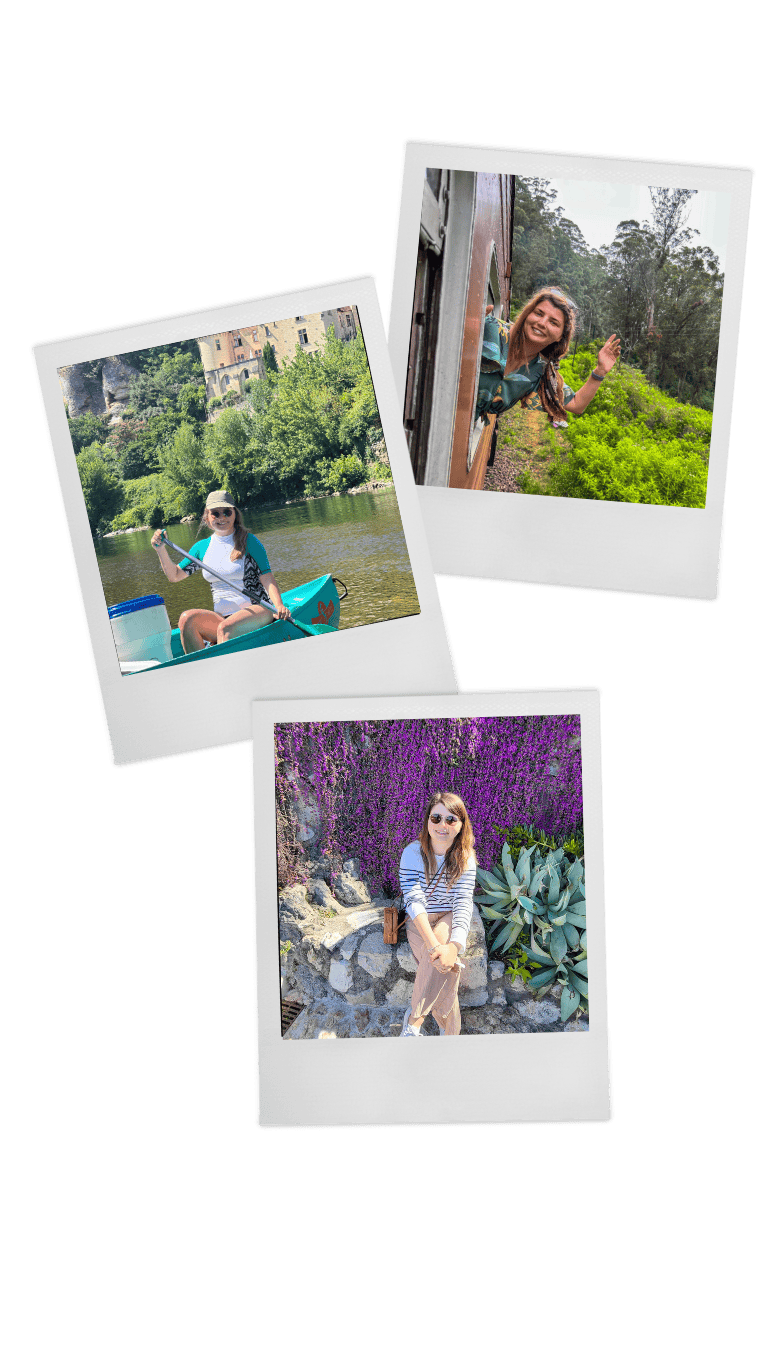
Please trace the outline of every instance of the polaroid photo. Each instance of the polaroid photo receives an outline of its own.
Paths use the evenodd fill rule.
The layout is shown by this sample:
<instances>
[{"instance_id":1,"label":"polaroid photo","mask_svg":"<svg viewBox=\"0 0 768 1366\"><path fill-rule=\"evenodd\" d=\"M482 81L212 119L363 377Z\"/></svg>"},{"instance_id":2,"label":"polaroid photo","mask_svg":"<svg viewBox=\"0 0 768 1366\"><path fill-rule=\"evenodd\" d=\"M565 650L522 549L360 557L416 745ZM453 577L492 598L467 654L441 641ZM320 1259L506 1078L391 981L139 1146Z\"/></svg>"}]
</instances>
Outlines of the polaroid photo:
<instances>
[{"instance_id":1,"label":"polaroid photo","mask_svg":"<svg viewBox=\"0 0 768 1366\"><path fill-rule=\"evenodd\" d=\"M738 169L410 143L407 149L389 340L408 444L436 572L699 597L715 596L752 172Z\"/></svg>"},{"instance_id":2,"label":"polaroid photo","mask_svg":"<svg viewBox=\"0 0 768 1366\"><path fill-rule=\"evenodd\" d=\"M598 693L594 691L261 702L253 705L260 1098L260 1123L286 1125L605 1119L609 1117Z\"/></svg>"},{"instance_id":3,"label":"polaroid photo","mask_svg":"<svg viewBox=\"0 0 768 1366\"><path fill-rule=\"evenodd\" d=\"M373 280L357 279L37 347L36 357L116 762L136 760L250 738L250 702L256 697L454 689L455 680L401 422Z\"/></svg>"}]
</instances>

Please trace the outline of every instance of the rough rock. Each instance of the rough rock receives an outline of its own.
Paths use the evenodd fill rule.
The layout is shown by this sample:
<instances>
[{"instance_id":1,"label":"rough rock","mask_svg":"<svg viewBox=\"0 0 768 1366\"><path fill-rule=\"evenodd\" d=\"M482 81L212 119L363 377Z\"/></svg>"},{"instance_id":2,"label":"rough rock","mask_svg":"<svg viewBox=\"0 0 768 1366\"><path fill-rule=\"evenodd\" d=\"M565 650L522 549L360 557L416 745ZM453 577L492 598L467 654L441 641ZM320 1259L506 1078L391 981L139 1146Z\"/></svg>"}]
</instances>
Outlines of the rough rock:
<instances>
[{"instance_id":1,"label":"rough rock","mask_svg":"<svg viewBox=\"0 0 768 1366\"><path fill-rule=\"evenodd\" d=\"M408 941L398 944L396 951L396 956L400 967L403 972L411 976L415 976L418 969L418 964Z\"/></svg>"},{"instance_id":2,"label":"rough rock","mask_svg":"<svg viewBox=\"0 0 768 1366\"><path fill-rule=\"evenodd\" d=\"M329 984L334 990L342 994L347 992L353 987L353 975L349 962L340 957L334 957L331 961L329 972Z\"/></svg>"},{"instance_id":3,"label":"rough rock","mask_svg":"<svg viewBox=\"0 0 768 1366\"><path fill-rule=\"evenodd\" d=\"M120 355L105 357L101 362L84 362L62 367L59 372L61 385L70 420L91 413L98 416L107 415L113 422L122 420L123 409L128 405L130 384L139 372Z\"/></svg>"},{"instance_id":4,"label":"rough rock","mask_svg":"<svg viewBox=\"0 0 768 1366\"><path fill-rule=\"evenodd\" d=\"M399 978L387 993L386 998L388 1004L404 1006L411 1001L413 989L413 984L409 981Z\"/></svg>"},{"instance_id":5,"label":"rough rock","mask_svg":"<svg viewBox=\"0 0 768 1366\"><path fill-rule=\"evenodd\" d=\"M360 880L361 874L359 858L352 858L342 862L342 867L343 871L355 880Z\"/></svg>"},{"instance_id":6,"label":"rough rock","mask_svg":"<svg viewBox=\"0 0 768 1366\"><path fill-rule=\"evenodd\" d=\"M354 911L346 915L347 923L354 929L361 928L375 921L383 921L383 903L371 903L370 906L357 911Z\"/></svg>"},{"instance_id":7,"label":"rough rock","mask_svg":"<svg viewBox=\"0 0 768 1366\"><path fill-rule=\"evenodd\" d=\"M521 1017L533 1024L550 1024L560 1020L560 1006L547 998L543 997L538 999L528 995L526 999L522 997L516 1000L514 1007Z\"/></svg>"},{"instance_id":8,"label":"rough rock","mask_svg":"<svg viewBox=\"0 0 768 1366\"><path fill-rule=\"evenodd\" d=\"M334 891L337 901L346 906L353 906L362 905L370 902L370 894L366 885L343 870L334 880Z\"/></svg>"},{"instance_id":9,"label":"rough rock","mask_svg":"<svg viewBox=\"0 0 768 1366\"><path fill-rule=\"evenodd\" d=\"M588 1017L582 1016L576 1019L572 1018L567 1021L563 1028L565 1032L574 1032L589 1031L589 1025Z\"/></svg>"},{"instance_id":10,"label":"rough rock","mask_svg":"<svg viewBox=\"0 0 768 1366\"><path fill-rule=\"evenodd\" d=\"M320 855L307 860L306 870L308 875L314 878L320 878L327 881L330 877L331 873L331 865L330 858L326 855Z\"/></svg>"},{"instance_id":11,"label":"rough rock","mask_svg":"<svg viewBox=\"0 0 768 1366\"><path fill-rule=\"evenodd\" d=\"M105 410L112 423L121 422L123 411L129 402L130 383L138 377L139 372L120 355L105 358L102 366L101 379Z\"/></svg>"},{"instance_id":12,"label":"rough rock","mask_svg":"<svg viewBox=\"0 0 768 1366\"><path fill-rule=\"evenodd\" d=\"M308 901L336 914L343 912L343 908L333 895L327 884L321 878L309 878L306 887Z\"/></svg>"},{"instance_id":13,"label":"rough rock","mask_svg":"<svg viewBox=\"0 0 768 1366\"><path fill-rule=\"evenodd\" d=\"M358 964L371 976L378 978L383 978L391 967L393 955L392 947L384 943L382 930L378 930L366 936L359 947L357 955Z\"/></svg>"}]
</instances>

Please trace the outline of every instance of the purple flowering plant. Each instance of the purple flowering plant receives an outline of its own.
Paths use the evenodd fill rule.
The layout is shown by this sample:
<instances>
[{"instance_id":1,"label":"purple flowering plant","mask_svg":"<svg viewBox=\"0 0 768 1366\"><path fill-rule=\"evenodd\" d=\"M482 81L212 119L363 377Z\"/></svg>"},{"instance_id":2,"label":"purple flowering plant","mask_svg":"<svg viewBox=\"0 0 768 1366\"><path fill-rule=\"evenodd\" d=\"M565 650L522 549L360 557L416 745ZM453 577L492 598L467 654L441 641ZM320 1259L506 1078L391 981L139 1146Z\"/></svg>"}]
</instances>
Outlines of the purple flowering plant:
<instances>
[{"instance_id":1,"label":"purple flowering plant","mask_svg":"<svg viewBox=\"0 0 768 1366\"><path fill-rule=\"evenodd\" d=\"M583 810L579 715L539 715L518 717L419 718L352 722L311 722L275 725L275 744L278 880L281 886L304 879L306 853L329 859L332 878L346 858L359 857L361 875L373 891L393 896L398 889L399 860L404 847L417 837L430 795L437 790L455 791L463 800L474 828L478 866L490 869L500 855L500 831L517 824L533 826L562 839L583 828Z\"/></svg>"}]
</instances>

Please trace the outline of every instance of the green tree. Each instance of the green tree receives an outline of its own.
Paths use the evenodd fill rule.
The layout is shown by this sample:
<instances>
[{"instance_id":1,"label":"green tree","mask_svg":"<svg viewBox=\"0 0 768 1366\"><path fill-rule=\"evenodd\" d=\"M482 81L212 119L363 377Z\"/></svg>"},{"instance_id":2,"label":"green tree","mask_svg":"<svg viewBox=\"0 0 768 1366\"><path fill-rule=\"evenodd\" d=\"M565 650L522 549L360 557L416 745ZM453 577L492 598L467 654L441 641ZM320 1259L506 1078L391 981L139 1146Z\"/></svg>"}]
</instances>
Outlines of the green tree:
<instances>
[{"instance_id":1,"label":"green tree","mask_svg":"<svg viewBox=\"0 0 768 1366\"><path fill-rule=\"evenodd\" d=\"M270 371L275 373L279 373L279 369L274 348L269 342L265 342L262 354L264 366L266 371Z\"/></svg>"},{"instance_id":2,"label":"green tree","mask_svg":"<svg viewBox=\"0 0 768 1366\"><path fill-rule=\"evenodd\" d=\"M86 413L75 419L68 419L68 425L74 451L76 455L84 448L94 443L102 443L106 438L109 427L108 420L91 413Z\"/></svg>"},{"instance_id":3,"label":"green tree","mask_svg":"<svg viewBox=\"0 0 768 1366\"><path fill-rule=\"evenodd\" d=\"M176 510L182 516L199 512L203 506L208 493L216 484L216 476L206 453L205 440L193 423L182 423L175 432L172 438L160 452L158 464L161 477L162 503L165 508ZM219 421L227 421L225 416Z\"/></svg>"},{"instance_id":4,"label":"green tree","mask_svg":"<svg viewBox=\"0 0 768 1366\"><path fill-rule=\"evenodd\" d=\"M211 487L227 488L240 506L247 506L260 491L260 481L253 448L252 421L248 410L227 409L223 412L214 423L206 427L203 441L206 466L210 471Z\"/></svg>"},{"instance_id":5,"label":"green tree","mask_svg":"<svg viewBox=\"0 0 768 1366\"><path fill-rule=\"evenodd\" d=\"M105 458L103 447L95 441L76 456L76 460L90 527L93 534L110 522L122 507L124 499L124 490L123 483L110 467Z\"/></svg>"}]
</instances>

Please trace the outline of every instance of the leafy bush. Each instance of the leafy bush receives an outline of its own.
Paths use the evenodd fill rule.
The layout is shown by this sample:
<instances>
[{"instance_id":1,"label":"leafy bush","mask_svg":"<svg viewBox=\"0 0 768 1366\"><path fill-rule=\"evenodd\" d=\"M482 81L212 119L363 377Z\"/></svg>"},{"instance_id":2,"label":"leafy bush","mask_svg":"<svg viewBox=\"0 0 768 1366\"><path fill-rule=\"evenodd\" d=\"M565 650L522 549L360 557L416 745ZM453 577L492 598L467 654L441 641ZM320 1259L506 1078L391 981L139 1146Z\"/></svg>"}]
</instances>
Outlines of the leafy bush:
<instances>
[{"instance_id":1,"label":"leafy bush","mask_svg":"<svg viewBox=\"0 0 768 1366\"><path fill-rule=\"evenodd\" d=\"M537 829L532 825L517 824L509 828L495 827L496 832L502 844L506 843L509 848L512 861L516 863L524 847L529 844L536 844L541 848L553 851L562 846L570 859L581 859L584 855L583 831L577 830L568 838L563 840Z\"/></svg>"},{"instance_id":2,"label":"leafy bush","mask_svg":"<svg viewBox=\"0 0 768 1366\"><path fill-rule=\"evenodd\" d=\"M388 482L392 480L392 472L390 467L380 460L374 459L369 463L367 473L367 479L371 481L386 481Z\"/></svg>"},{"instance_id":3,"label":"leafy bush","mask_svg":"<svg viewBox=\"0 0 768 1366\"><path fill-rule=\"evenodd\" d=\"M76 455L82 450L95 443L101 444L105 441L109 430L109 424L108 419L87 413L80 417L67 420L74 451Z\"/></svg>"},{"instance_id":4,"label":"leafy bush","mask_svg":"<svg viewBox=\"0 0 768 1366\"><path fill-rule=\"evenodd\" d=\"M336 460L323 462L325 466L325 475L329 488L334 492L341 492L365 482L368 477L366 466L358 455L352 454L340 455Z\"/></svg>"},{"instance_id":5,"label":"leafy bush","mask_svg":"<svg viewBox=\"0 0 768 1366\"><path fill-rule=\"evenodd\" d=\"M208 405L211 410L219 409L222 405L222 400L218 395L214 395L210 400Z\"/></svg>"},{"instance_id":6,"label":"leafy bush","mask_svg":"<svg viewBox=\"0 0 768 1366\"><path fill-rule=\"evenodd\" d=\"M648 383L641 373L626 366L612 372L581 418L571 420L564 434L565 449L559 446L550 427L545 430L545 438L558 452L559 458L542 481L524 473L519 480L524 492L551 496L698 508L705 507L712 414L706 410L678 402ZM563 379L576 391L588 376L595 360L595 347L580 349L561 363Z\"/></svg>"}]
</instances>

